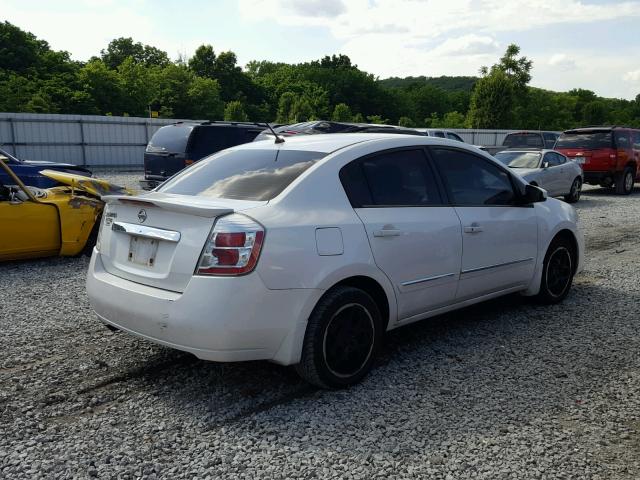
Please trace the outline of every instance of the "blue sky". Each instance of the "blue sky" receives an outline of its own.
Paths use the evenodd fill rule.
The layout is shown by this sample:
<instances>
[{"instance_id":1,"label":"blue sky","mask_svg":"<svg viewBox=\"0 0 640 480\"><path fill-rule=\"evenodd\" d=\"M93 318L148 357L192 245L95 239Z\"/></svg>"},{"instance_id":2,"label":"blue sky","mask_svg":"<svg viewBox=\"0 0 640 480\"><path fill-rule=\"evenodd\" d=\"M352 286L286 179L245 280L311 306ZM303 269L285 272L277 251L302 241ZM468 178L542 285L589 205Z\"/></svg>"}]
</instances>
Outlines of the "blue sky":
<instances>
[{"instance_id":1,"label":"blue sky","mask_svg":"<svg viewBox=\"0 0 640 480\"><path fill-rule=\"evenodd\" d=\"M518 0L133 0L86 0L49 2L41 0L0 0L0 19L9 21L48 41L53 48L67 50L79 61L98 54L114 37L127 36L165 50L175 59L179 54L190 56L200 43L212 44L217 51L233 49L242 65L254 59L296 62L315 59L327 54L344 53L362 68L380 77L416 75L476 75L480 66L494 64L509 43L521 45L522 53L534 60L532 85L561 91L576 87L588 88L603 96L633 98L640 93L640 1Z\"/></svg>"}]
</instances>

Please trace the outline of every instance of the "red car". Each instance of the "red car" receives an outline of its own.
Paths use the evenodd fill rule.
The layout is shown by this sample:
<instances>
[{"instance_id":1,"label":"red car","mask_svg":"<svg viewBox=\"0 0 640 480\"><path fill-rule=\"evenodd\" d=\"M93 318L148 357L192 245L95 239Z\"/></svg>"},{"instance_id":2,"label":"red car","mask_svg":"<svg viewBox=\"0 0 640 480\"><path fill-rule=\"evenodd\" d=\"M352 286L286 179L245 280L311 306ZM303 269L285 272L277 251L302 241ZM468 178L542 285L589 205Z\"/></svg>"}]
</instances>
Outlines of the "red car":
<instances>
[{"instance_id":1,"label":"red car","mask_svg":"<svg viewBox=\"0 0 640 480\"><path fill-rule=\"evenodd\" d=\"M636 181L640 181L640 129L625 127L613 126L609 127L590 127L568 130L561 134L554 148L581 165L583 169L585 183L604 186L608 188L615 187L616 193L628 195L632 192Z\"/></svg>"}]
</instances>

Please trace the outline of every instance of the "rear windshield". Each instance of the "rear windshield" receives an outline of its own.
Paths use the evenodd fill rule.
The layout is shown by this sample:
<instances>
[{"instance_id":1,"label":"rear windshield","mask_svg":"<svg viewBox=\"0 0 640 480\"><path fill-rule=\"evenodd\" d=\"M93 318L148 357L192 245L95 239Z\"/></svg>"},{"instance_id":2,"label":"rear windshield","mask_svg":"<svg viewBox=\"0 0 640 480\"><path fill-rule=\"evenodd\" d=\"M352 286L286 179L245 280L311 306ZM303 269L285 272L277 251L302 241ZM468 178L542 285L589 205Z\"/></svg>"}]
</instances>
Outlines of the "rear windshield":
<instances>
[{"instance_id":1,"label":"rear windshield","mask_svg":"<svg viewBox=\"0 0 640 480\"><path fill-rule=\"evenodd\" d=\"M541 154L536 152L511 152L505 151L503 152L499 152L494 155L501 163L511 168L538 168Z\"/></svg>"},{"instance_id":2,"label":"rear windshield","mask_svg":"<svg viewBox=\"0 0 640 480\"><path fill-rule=\"evenodd\" d=\"M185 153L188 140L193 127L194 126L176 126L172 125L160 128L152 137L147 147L146 151L151 153L156 152Z\"/></svg>"},{"instance_id":3,"label":"rear windshield","mask_svg":"<svg viewBox=\"0 0 640 480\"><path fill-rule=\"evenodd\" d=\"M162 185L158 190L165 193L245 200L268 201L280 193L302 173L327 154L319 152L283 150L263 150L245 149L220 152L194 164Z\"/></svg>"},{"instance_id":4,"label":"rear windshield","mask_svg":"<svg viewBox=\"0 0 640 480\"><path fill-rule=\"evenodd\" d=\"M535 133L519 133L515 134L508 134L504 140L502 145L510 148L517 147L534 147L543 148L544 146L543 142L542 135Z\"/></svg>"},{"instance_id":5,"label":"rear windshield","mask_svg":"<svg viewBox=\"0 0 640 480\"><path fill-rule=\"evenodd\" d=\"M562 133L558 139L555 148L573 148L590 149L613 148L612 131L597 131L595 132L584 132Z\"/></svg>"}]
</instances>

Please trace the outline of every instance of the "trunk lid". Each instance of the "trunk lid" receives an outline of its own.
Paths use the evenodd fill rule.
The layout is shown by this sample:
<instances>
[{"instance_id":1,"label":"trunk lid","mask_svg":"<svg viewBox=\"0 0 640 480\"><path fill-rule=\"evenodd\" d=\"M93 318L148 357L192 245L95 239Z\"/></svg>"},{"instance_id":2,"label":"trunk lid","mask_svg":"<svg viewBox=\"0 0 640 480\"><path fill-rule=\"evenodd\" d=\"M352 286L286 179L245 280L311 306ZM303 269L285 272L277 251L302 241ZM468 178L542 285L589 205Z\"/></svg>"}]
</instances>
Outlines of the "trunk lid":
<instances>
[{"instance_id":1,"label":"trunk lid","mask_svg":"<svg viewBox=\"0 0 640 480\"><path fill-rule=\"evenodd\" d=\"M235 212L240 212L266 204L266 201L249 201L199 197L152 192L138 197L116 196L103 197L107 203L104 214L104 221L100 238L100 255L105 269L113 275L138 283L176 292L183 292L193 275L202 251L217 217Z\"/></svg>"}]
</instances>

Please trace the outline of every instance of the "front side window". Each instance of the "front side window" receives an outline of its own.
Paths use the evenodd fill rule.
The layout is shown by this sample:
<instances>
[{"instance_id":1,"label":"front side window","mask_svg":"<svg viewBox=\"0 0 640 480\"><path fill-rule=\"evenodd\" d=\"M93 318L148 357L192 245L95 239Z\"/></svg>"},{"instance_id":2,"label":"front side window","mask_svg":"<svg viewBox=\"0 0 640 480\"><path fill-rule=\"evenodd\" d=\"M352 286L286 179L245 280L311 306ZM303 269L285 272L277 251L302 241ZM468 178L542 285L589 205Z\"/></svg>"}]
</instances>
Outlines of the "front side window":
<instances>
[{"instance_id":1,"label":"front side window","mask_svg":"<svg viewBox=\"0 0 640 480\"><path fill-rule=\"evenodd\" d=\"M422 150L400 150L402 151L387 152L352 162L343 168L340 173L340 179L351 202L354 207L416 206L439 205L442 201L436 182Z\"/></svg>"},{"instance_id":2,"label":"front side window","mask_svg":"<svg viewBox=\"0 0 640 480\"><path fill-rule=\"evenodd\" d=\"M453 203L457 205L466 206L499 205L515 205L516 197L508 173L487 160L467 152L451 149L434 148L431 151L436 164L441 173L446 187Z\"/></svg>"},{"instance_id":3,"label":"front side window","mask_svg":"<svg viewBox=\"0 0 640 480\"><path fill-rule=\"evenodd\" d=\"M444 132L440 131L435 131L434 134L435 137L441 138L445 138L445 136Z\"/></svg>"},{"instance_id":4,"label":"front side window","mask_svg":"<svg viewBox=\"0 0 640 480\"><path fill-rule=\"evenodd\" d=\"M550 152L545 155L544 161L548 162L549 166L551 167L555 166L559 166L562 163L559 155L555 155L557 154Z\"/></svg>"},{"instance_id":5,"label":"front side window","mask_svg":"<svg viewBox=\"0 0 640 480\"><path fill-rule=\"evenodd\" d=\"M320 152L266 149L264 150L250 149L225 150L196 163L163 184L158 190L163 193L243 200L267 201L275 197L312 165L328 154Z\"/></svg>"}]
</instances>

